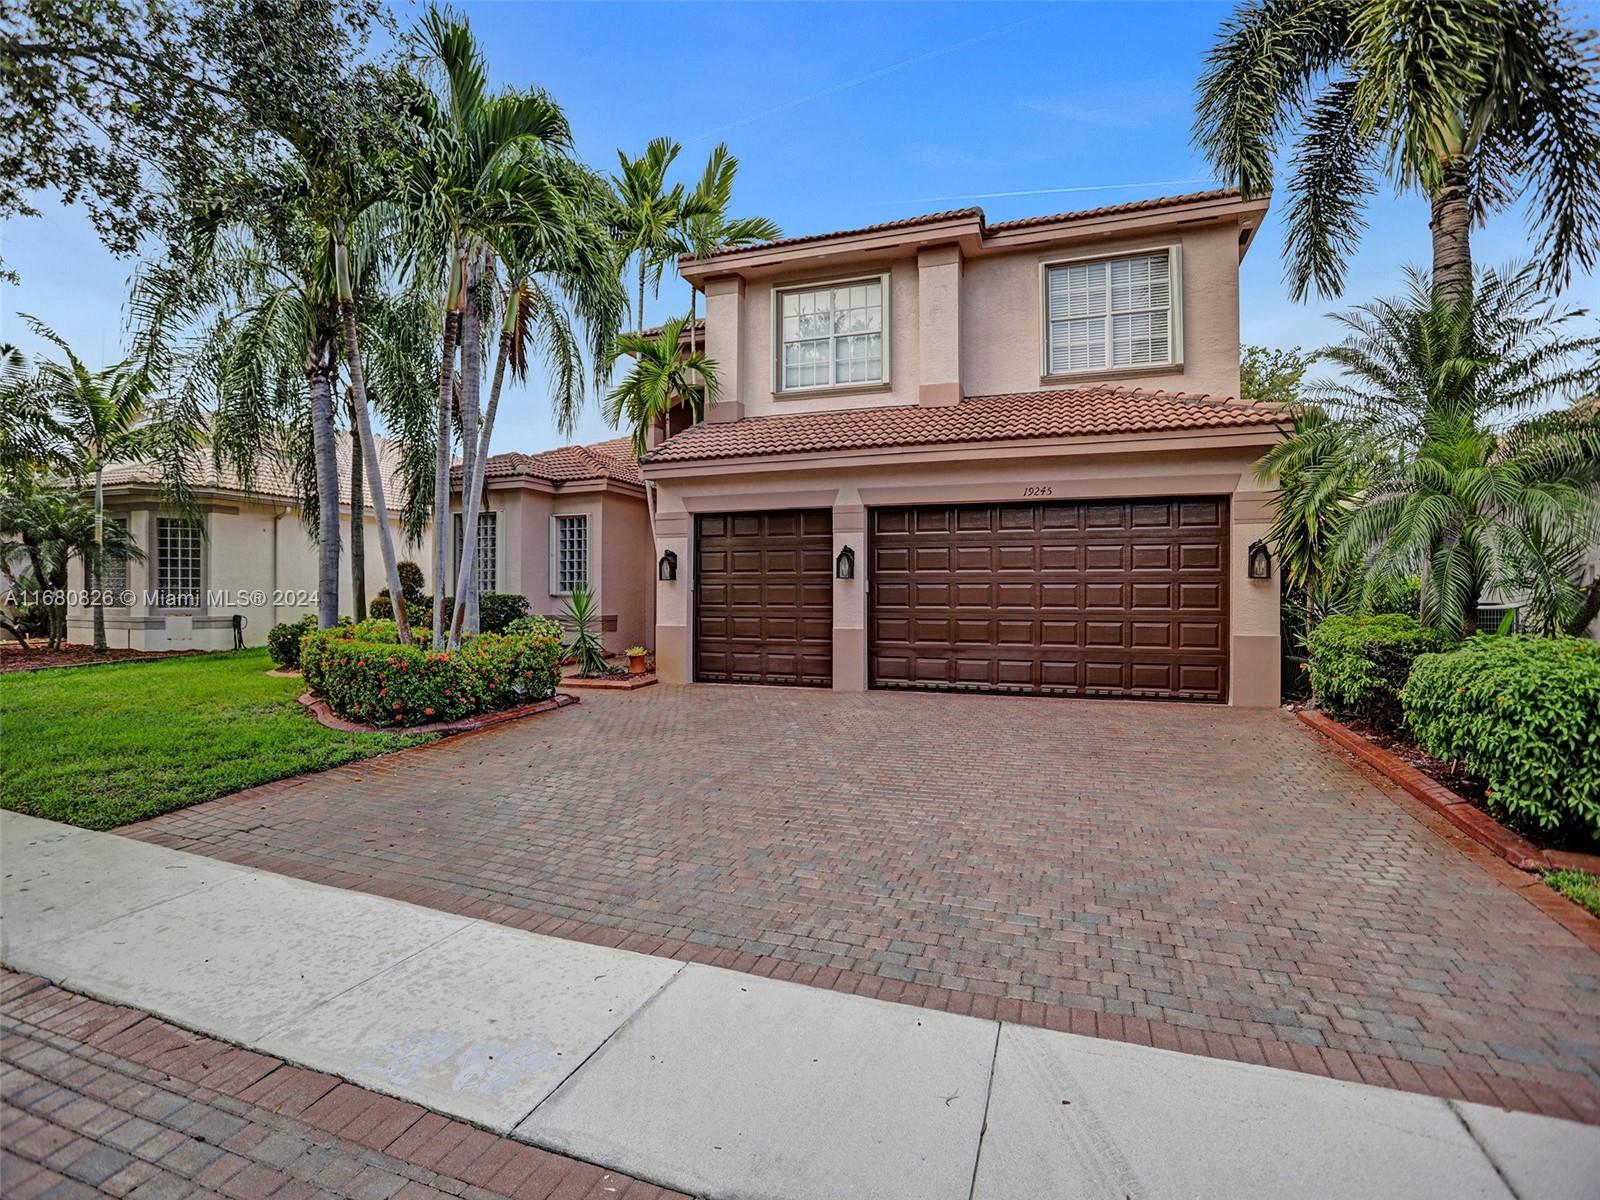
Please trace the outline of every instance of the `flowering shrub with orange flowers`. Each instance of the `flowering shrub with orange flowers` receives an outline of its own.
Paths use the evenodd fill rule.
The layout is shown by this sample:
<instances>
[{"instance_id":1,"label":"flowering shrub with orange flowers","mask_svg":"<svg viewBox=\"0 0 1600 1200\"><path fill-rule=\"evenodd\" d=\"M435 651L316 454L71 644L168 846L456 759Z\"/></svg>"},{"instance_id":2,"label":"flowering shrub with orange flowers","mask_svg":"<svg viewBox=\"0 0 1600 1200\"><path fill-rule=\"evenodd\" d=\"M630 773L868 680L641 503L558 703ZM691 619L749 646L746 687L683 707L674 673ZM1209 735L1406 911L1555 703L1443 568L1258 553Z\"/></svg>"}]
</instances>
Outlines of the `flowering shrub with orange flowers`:
<instances>
[{"instance_id":1,"label":"flowering shrub with orange flowers","mask_svg":"<svg viewBox=\"0 0 1600 1200\"><path fill-rule=\"evenodd\" d=\"M455 721L476 713L511 707L550 698L559 684L561 644L558 625L515 633L479 635L454 652L435 651L431 647L399 644L394 638L392 622L375 620L315 632L304 639L300 662L308 688L341 716L377 725L398 726Z\"/></svg>"}]
</instances>

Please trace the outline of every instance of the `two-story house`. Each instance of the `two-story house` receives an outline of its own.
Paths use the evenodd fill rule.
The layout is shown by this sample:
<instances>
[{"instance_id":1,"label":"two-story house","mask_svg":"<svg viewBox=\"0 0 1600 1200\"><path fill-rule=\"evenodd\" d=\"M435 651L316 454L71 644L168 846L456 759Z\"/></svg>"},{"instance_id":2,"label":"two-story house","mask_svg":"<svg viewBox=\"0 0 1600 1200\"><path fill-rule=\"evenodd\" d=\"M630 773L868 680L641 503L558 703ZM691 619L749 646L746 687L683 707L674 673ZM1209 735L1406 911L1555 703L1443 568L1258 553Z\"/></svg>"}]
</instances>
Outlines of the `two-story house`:
<instances>
[{"instance_id":1,"label":"two-story house","mask_svg":"<svg viewBox=\"0 0 1600 1200\"><path fill-rule=\"evenodd\" d=\"M1251 551L1268 529L1270 490L1255 478L1254 462L1281 434L1281 410L1234 399L1239 389L1239 265L1268 205L1221 191L992 224L975 208L737 249L680 262L680 273L705 294L705 347L718 366L720 398L700 423L656 445L642 465L657 492L657 671L664 679L866 688L912 688L1199 700L1265 707L1279 702L1278 580Z\"/></svg>"}]
</instances>

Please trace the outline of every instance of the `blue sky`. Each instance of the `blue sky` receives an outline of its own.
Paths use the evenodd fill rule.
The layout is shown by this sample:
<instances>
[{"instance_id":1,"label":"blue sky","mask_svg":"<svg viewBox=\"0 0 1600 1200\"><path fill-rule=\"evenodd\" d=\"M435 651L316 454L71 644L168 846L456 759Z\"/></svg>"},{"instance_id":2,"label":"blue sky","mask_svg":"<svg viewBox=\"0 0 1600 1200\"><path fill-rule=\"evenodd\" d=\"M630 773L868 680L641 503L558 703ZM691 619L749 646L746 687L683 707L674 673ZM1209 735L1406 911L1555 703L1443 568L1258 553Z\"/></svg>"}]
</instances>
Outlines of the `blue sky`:
<instances>
[{"instance_id":1,"label":"blue sky","mask_svg":"<svg viewBox=\"0 0 1600 1200\"><path fill-rule=\"evenodd\" d=\"M547 4L505 1L463 4L489 56L496 82L543 85L566 107L582 157L606 170L619 146L635 154L655 135L681 140L683 178L696 176L713 144L725 140L742 162L733 211L771 216L789 235L825 231L978 203L994 221L1205 188L1209 171L1189 141L1194 81L1228 4L1172 3ZM32 312L60 331L92 363L120 357L125 282L132 265L105 253L83 214L44 197L44 217L4 227L4 257L22 276L21 285L0 287L0 337L33 351L38 343L15 318L17 310ZM1246 342L1317 346L1334 336L1325 314L1335 302L1290 303L1283 281L1281 227L1275 210L1242 267L1242 320ZM1347 303L1398 291L1403 267L1428 260L1427 209L1421 199L1381 197L1370 212L1370 230L1348 272ZM501 409L496 449L538 450L558 443L544 390L532 382ZM1473 238L1478 261L1500 263L1523 255L1527 229L1520 211L1499 216ZM688 289L670 276L650 310L653 318L686 311ZM1592 309L1600 303L1600 281L1576 279L1565 299ZM583 441L609 436L592 397L578 428Z\"/></svg>"}]
</instances>

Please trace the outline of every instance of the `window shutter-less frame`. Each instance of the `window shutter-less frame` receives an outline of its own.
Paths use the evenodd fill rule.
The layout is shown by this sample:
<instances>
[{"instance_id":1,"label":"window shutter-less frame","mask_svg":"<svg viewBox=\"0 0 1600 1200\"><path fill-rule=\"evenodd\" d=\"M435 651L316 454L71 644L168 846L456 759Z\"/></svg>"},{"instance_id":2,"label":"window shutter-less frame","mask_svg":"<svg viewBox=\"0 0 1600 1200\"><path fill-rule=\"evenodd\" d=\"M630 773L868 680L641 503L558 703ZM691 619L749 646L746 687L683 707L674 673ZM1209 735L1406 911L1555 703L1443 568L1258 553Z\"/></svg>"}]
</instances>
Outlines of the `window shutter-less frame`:
<instances>
[{"instance_id":1,"label":"window shutter-less frame","mask_svg":"<svg viewBox=\"0 0 1600 1200\"><path fill-rule=\"evenodd\" d=\"M1046 264L1044 268L1045 337L1044 371L1048 376L1130 367L1178 365L1181 361L1181 247L1174 246L1157 252L1113 258Z\"/></svg>"}]
</instances>

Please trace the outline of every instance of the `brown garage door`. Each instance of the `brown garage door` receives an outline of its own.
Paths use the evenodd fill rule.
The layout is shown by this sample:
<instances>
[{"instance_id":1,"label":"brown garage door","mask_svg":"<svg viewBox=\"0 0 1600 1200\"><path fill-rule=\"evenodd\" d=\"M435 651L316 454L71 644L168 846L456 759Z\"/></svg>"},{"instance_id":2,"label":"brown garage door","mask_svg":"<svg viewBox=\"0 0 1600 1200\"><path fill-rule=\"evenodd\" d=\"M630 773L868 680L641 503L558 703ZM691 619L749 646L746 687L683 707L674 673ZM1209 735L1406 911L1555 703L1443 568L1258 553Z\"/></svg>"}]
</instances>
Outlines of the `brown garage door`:
<instances>
[{"instance_id":1,"label":"brown garage door","mask_svg":"<svg viewBox=\"0 0 1600 1200\"><path fill-rule=\"evenodd\" d=\"M832 548L831 515L827 510L787 511L702 515L696 521L697 572L696 581L695 678L700 681L830 686L832 649Z\"/></svg>"},{"instance_id":2,"label":"brown garage door","mask_svg":"<svg viewBox=\"0 0 1600 1200\"><path fill-rule=\"evenodd\" d=\"M875 509L870 519L870 673L873 686L1027 692L1048 694L1225 700L1227 677L1227 500L1222 498Z\"/></svg>"}]
</instances>

